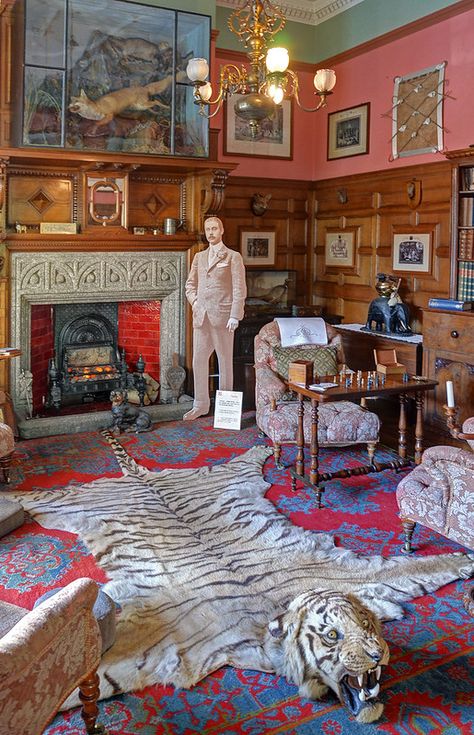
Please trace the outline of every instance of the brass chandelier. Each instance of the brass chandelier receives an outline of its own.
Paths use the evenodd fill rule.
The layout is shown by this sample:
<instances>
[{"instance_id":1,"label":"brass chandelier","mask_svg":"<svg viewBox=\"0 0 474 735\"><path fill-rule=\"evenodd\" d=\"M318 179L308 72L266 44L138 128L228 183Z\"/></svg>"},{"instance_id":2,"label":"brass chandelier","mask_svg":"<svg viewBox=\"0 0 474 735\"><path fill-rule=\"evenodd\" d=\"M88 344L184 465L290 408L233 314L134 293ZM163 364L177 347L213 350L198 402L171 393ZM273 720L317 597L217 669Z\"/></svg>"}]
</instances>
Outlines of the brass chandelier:
<instances>
[{"instance_id":1,"label":"brass chandelier","mask_svg":"<svg viewBox=\"0 0 474 735\"><path fill-rule=\"evenodd\" d=\"M242 42L246 48L250 63L250 69L232 64L227 64L221 67L219 77L219 87L216 97L212 99L213 90L208 78L210 68L206 59L194 58L188 62L186 73L194 87L194 101L199 107L199 113L208 118L213 117L220 109L224 101L234 94L244 95L234 104L235 114L248 122L252 139L258 137L261 120L271 117L284 98L293 97L300 108L308 112L315 112L326 105L326 97L331 94L336 82L336 76L333 70L321 69L316 72L313 80L315 92L320 98L318 105L309 109L301 104L299 96L299 81L296 73L288 69L289 57L288 50L284 48L268 47L274 36L284 28L286 19L281 10L269 0L246 0L243 7L232 12L228 20L228 27Z\"/></svg>"}]
</instances>

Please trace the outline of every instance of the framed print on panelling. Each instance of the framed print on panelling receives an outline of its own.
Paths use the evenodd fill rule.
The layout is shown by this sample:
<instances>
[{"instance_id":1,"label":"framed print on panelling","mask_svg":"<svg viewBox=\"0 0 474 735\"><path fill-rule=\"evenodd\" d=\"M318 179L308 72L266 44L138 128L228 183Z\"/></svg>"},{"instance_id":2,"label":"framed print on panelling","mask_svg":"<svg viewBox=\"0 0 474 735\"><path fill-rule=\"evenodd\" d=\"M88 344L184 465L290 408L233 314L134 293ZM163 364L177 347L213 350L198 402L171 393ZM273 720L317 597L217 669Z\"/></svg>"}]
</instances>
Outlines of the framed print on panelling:
<instances>
[{"instance_id":1,"label":"framed print on panelling","mask_svg":"<svg viewBox=\"0 0 474 735\"><path fill-rule=\"evenodd\" d=\"M343 230L327 229L325 239L325 264L326 268L339 268L347 270L353 269L355 264L355 229L348 230L348 229Z\"/></svg>"},{"instance_id":2,"label":"framed print on panelling","mask_svg":"<svg viewBox=\"0 0 474 735\"><path fill-rule=\"evenodd\" d=\"M236 115L234 106L236 101L244 95L232 95L227 101L224 108L225 112L225 130L224 151L225 155L234 155L292 159L292 106L290 100L285 100L279 105L275 106L275 111L272 117L261 120L259 134L255 139L251 137L249 123Z\"/></svg>"},{"instance_id":3,"label":"framed print on panelling","mask_svg":"<svg viewBox=\"0 0 474 735\"><path fill-rule=\"evenodd\" d=\"M247 229L241 229L240 234L240 248L244 264L247 266L271 266L275 264L275 232L273 229L264 231L257 230L251 231Z\"/></svg>"},{"instance_id":4,"label":"framed print on panelling","mask_svg":"<svg viewBox=\"0 0 474 735\"><path fill-rule=\"evenodd\" d=\"M415 232L413 233L398 233L393 235L393 270L398 271L421 272L429 273L431 270L431 247L432 233L428 232L424 233Z\"/></svg>"}]
</instances>

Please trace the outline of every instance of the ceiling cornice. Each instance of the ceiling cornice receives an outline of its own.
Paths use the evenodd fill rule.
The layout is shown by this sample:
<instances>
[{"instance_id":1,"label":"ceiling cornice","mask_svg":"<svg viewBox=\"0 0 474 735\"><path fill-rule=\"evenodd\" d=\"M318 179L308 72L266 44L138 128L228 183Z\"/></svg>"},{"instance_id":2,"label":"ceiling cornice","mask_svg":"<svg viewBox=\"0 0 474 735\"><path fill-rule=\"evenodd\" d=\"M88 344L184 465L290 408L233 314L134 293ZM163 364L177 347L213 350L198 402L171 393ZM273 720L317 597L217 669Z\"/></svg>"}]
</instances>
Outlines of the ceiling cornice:
<instances>
[{"instance_id":1,"label":"ceiling cornice","mask_svg":"<svg viewBox=\"0 0 474 735\"><path fill-rule=\"evenodd\" d=\"M315 26L358 4L364 0L281 0L281 2L276 2L283 12L288 20L299 22ZM243 0L218 0L216 5L236 9L243 6Z\"/></svg>"}]
</instances>

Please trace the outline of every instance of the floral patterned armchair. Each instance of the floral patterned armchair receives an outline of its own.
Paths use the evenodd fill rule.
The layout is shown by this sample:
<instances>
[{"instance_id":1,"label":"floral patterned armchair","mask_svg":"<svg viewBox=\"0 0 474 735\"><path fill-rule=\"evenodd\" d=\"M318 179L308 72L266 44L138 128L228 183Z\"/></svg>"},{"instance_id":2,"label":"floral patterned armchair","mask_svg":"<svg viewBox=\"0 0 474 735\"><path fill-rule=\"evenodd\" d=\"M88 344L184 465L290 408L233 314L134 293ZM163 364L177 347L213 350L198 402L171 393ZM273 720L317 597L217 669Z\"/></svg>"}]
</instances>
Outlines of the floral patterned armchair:
<instances>
[{"instance_id":1,"label":"floral patterned armchair","mask_svg":"<svg viewBox=\"0 0 474 735\"><path fill-rule=\"evenodd\" d=\"M403 478L397 487L396 496L405 535L404 552L409 554L413 551L411 543L413 532L417 522L470 549L474 549L474 450L474 416L464 422L461 434L456 434L460 439L465 439L470 446L470 450L451 446L432 446L424 452L422 462Z\"/></svg>"},{"instance_id":2,"label":"floral patterned armchair","mask_svg":"<svg viewBox=\"0 0 474 735\"><path fill-rule=\"evenodd\" d=\"M282 443L295 443L297 428L297 401L288 400L288 391L286 382L278 373L276 356L282 349L278 323L274 321L263 326L255 338L256 412L256 422L261 431L271 439L274 445L275 462L279 463ZM343 446L362 443L367 443L369 458L373 458L379 434L380 423L377 415L349 401L338 401L330 403L323 403L319 405L318 440L320 446ZM334 351L337 368L342 366L344 358L340 335L331 325L326 324L328 347ZM304 426L305 442L310 443L310 411L304 411Z\"/></svg>"},{"instance_id":3,"label":"floral patterned armchair","mask_svg":"<svg viewBox=\"0 0 474 735\"><path fill-rule=\"evenodd\" d=\"M64 700L79 686L82 704L82 713L87 733L96 733L97 701L99 693L98 678L96 671L101 655L101 639L99 629L93 610L98 588L94 580L82 578L72 582L31 611L0 601L0 735L40 735L59 709Z\"/></svg>"}]
</instances>

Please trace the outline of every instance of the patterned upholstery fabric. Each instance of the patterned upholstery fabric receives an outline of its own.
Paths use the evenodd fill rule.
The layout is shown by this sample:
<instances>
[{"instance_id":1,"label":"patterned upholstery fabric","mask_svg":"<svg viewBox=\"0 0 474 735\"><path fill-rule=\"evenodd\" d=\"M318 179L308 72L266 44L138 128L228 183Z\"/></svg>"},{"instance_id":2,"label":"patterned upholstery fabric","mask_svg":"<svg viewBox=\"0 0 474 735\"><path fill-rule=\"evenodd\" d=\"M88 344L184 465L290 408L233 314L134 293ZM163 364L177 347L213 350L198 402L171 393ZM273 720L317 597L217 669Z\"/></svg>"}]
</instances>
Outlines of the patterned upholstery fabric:
<instances>
[{"instance_id":1,"label":"patterned upholstery fabric","mask_svg":"<svg viewBox=\"0 0 474 735\"><path fill-rule=\"evenodd\" d=\"M313 375L334 375L337 371L337 352L336 347L326 346L317 347L313 346L304 348L302 347L288 347L274 346L273 353L275 358L278 374L285 379L288 380L289 366L290 362L297 360L306 360L313 363Z\"/></svg>"},{"instance_id":2,"label":"patterned upholstery fabric","mask_svg":"<svg viewBox=\"0 0 474 735\"><path fill-rule=\"evenodd\" d=\"M289 403L282 400L287 390L287 386L277 373L277 363L274 348L281 347L279 329L275 321L263 326L255 339L256 405L256 422L259 427L276 445L295 441L297 424L297 403ZM333 445L342 446L356 443L377 442L380 424L378 417L374 414L351 402L343 401L319 405L318 440L321 445ZM329 345L335 352L338 366L342 365L344 359L340 335L330 325L326 325ZM305 410L304 423L306 443L310 441L310 412ZM276 407L271 406L276 402Z\"/></svg>"},{"instance_id":3,"label":"patterned upholstery fabric","mask_svg":"<svg viewBox=\"0 0 474 735\"><path fill-rule=\"evenodd\" d=\"M59 709L61 704L86 676L95 670L100 660L101 644L99 629L92 610L97 593L97 583L88 579L78 579L33 610L25 613L13 627L0 638L0 730L2 734L40 735Z\"/></svg>"},{"instance_id":4,"label":"patterned upholstery fabric","mask_svg":"<svg viewBox=\"0 0 474 735\"><path fill-rule=\"evenodd\" d=\"M401 517L423 525L469 548L474 550L474 452L449 446L434 446L424 452L421 464L412 470L398 485L396 495ZM474 418L466 420L463 426L464 433L472 433L474 429Z\"/></svg>"},{"instance_id":5,"label":"patterned upholstery fabric","mask_svg":"<svg viewBox=\"0 0 474 735\"><path fill-rule=\"evenodd\" d=\"M12 429L6 424L0 422L0 457L10 454L15 448L14 442L14 438Z\"/></svg>"}]
</instances>

